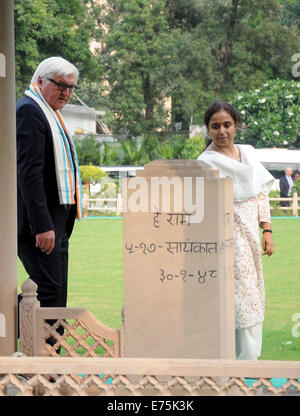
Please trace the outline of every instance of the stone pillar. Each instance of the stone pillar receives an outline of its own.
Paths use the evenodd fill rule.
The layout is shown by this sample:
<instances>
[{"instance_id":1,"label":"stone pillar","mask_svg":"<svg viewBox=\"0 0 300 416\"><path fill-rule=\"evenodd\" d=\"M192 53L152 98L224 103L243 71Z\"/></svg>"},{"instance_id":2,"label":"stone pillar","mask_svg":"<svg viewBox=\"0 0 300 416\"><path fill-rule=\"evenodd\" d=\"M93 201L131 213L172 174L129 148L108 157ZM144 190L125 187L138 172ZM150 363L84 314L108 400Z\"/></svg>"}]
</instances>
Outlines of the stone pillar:
<instances>
[{"instance_id":1,"label":"stone pillar","mask_svg":"<svg viewBox=\"0 0 300 416\"><path fill-rule=\"evenodd\" d=\"M1 0L0 25L0 200L1 204L0 227L0 339L0 355L9 355L16 351L16 322L17 278L17 242L16 238L17 234L16 215L17 210L16 189L16 160L15 127L15 74L14 51L14 2L10 0Z\"/></svg>"},{"instance_id":2,"label":"stone pillar","mask_svg":"<svg viewBox=\"0 0 300 416\"><path fill-rule=\"evenodd\" d=\"M231 178L220 178L218 171L199 161L155 161L145 166L145 170L137 173L137 177L127 181L123 219L124 251L124 357L235 359L234 296L234 278L233 269L234 251L233 228L233 186Z\"/></svg>"},{"instance_id":3,"label":"stone pillar","mask_svg":"<svg viewBox=\"0 0 300 416\"><path fill-rule=\"evenodd\" d=\"M22 300L20 303L20 350L27 356L38 356L37 339L36 311L36 309L40 307L40 303L37 299L37 286L31 279L27 279L23 284L21 289L22 291Z\"/></svg>"}]
</instances>

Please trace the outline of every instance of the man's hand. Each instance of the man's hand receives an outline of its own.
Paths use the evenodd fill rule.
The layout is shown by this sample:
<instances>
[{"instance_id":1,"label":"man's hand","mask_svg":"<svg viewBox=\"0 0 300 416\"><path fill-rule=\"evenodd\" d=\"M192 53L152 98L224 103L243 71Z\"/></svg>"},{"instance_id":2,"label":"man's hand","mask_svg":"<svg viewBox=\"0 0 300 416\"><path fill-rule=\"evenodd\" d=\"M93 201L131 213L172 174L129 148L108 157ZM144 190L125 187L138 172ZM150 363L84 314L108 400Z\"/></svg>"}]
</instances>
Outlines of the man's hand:
<instances>
[{"instance_id":1,"label":"man's hand","mask_svg":"<svg viewBox=\"0 0 300 416\"><path fill-rule=\"evenodd\" d=\"M37 234L36 235L36 247L40 249L43 253L44 252L49 255L52 251L54 249L55 243L55 232L52 230L43 233Z\"/></svg>"}]
</instances>

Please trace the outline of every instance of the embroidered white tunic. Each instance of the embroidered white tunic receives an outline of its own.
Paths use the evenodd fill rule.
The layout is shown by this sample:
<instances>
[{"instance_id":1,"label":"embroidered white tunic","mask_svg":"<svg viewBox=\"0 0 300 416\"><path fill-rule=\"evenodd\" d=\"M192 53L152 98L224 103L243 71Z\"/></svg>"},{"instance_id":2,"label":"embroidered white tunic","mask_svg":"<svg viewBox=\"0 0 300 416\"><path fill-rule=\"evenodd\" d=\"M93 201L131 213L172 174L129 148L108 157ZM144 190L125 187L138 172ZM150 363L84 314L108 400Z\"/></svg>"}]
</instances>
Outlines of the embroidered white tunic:
<instances>
[{"instance_id":1,"label":"embroidered white tunic","mask_svg":"<svg viewBox=\"0 0 300 416\"><path fill-rule=\"evenodd\" d=\"M259 226L259 222L271 222L270 213L270 208L267 189L264 185L262 191L255 197L245 201L234 203L234 237L235 241L234 258L235 294L235 324L236 328L245 328L263 322L264 318L265 302L265 294L263 273L262 260L262 249L260 241Z\"/></svg>"},{"instance_id":2,"label":"embroidered white tunic","mask_svg":"<svg viewBox=\"0 0 300 416\"><path fill-rule=\"evenodd\" d=\"M253 147L238 145L241 152L241 163L235 161L228 157L213 151L205 151L197 158L220 170L220 177L231 176L234 183L234 232L235 248L234 257L235 295L235 328L246 328L263 322L265 306L265 293L262 262L262 249L260 241L259 222L271 222L268 194L274 178L260 163L255 160Z\"/></svg>"}]
</instances>

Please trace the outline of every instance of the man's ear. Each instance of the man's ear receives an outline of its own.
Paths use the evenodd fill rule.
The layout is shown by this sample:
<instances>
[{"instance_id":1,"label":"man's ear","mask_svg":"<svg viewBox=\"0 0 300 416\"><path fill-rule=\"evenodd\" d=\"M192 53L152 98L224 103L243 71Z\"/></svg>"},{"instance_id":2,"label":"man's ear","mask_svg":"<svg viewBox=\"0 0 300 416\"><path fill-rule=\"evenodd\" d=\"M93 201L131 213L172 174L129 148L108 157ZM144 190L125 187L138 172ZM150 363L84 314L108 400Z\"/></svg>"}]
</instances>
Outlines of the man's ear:
<instances>
[{"instance_id":1,"label":"man's ear","mask_svg":"<svg viewBox=\"0 0 300 416\"><path fill-rule=\"evenodd\" d=\"M41 77L39 75L38 78L37 83L39 88L42 86L43 82Z\"/></svg>"}]
</instances>

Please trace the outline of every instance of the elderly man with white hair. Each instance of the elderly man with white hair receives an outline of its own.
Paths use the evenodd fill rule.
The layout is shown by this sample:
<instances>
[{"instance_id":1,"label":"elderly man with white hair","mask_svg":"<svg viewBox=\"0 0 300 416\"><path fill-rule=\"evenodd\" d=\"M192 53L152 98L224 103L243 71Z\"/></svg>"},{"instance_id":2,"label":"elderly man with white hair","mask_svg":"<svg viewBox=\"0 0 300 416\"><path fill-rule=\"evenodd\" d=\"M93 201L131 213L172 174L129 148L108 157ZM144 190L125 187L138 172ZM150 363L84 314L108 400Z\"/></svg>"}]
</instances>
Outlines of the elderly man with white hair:
<instances>
[{"instance_id":1,"label":"elderly man with white hair","mask_svg":"<svg viewBox=\"0 0 300 416\"><path fill-rule=\"evenodd\" d=\"M16 109L17 131L18 216L18 255L28 275L38 285L38 298L42 307L65 307L67 300L68 259L68 241L73 229L75 218L82 219L81 192L81 181L75 147L59 112L69 100L73 91L77 85L79 72L75 66L61 57L52 57L40 62L32 78L30 86L23 97L17 103Z\"/></svg>"}]
</instances>

